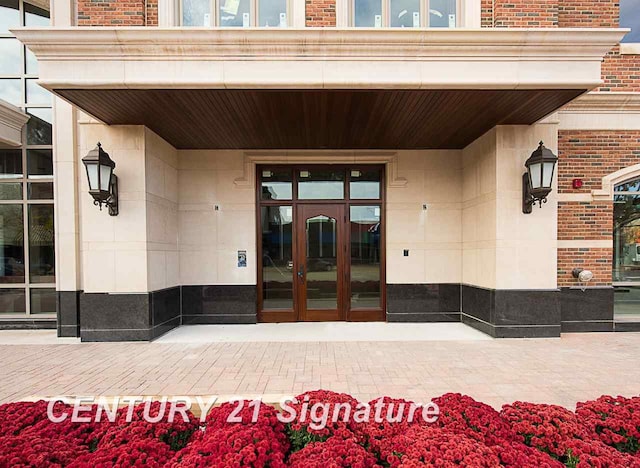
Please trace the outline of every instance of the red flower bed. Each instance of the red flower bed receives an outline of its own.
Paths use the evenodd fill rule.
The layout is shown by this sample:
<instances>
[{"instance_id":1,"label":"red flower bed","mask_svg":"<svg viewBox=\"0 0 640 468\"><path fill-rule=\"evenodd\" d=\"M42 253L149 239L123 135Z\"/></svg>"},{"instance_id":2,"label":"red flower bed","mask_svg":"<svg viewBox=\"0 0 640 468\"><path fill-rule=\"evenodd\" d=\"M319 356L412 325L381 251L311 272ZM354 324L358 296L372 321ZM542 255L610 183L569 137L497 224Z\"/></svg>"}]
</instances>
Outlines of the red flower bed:
<instances>
[{"instance_id":1,"label":"red flower bed","mask_svg":"<svg viewBox=\"0 0 640 468\"><path fill-rule=\"evenodd\" d=\"M576 414L587 429L595 433L602 442L622 452L636 454L640 448L640 397L631 398L603 396L594 401L582 402L577 404Z\"/></svg>"},{"instance_id":2,"label":"red flower bed","mask_svg":"<svg viewBox=\"0 0 640 468\"><path fill-rule=\"evenodd\" d=\"M500 412L465 395L446 394L434 399L440 413L435 423L424 419L421 407L409 401L384 397L364 404L349 395L320 390L299 395L296 402L282 408L248 401L226 403L212 409L202 424L188 411L186 423L178 412L172 421L160 402L119 409L112 423L103 414L102 421L95 422L96 406L82 413L93 422L71 422L73 408L58 402L53 409L54 417L68 417L60 423L48 420L46 402L4 404L0 406L0 467L45 467L100 468L141 466L176 468L180 467L341 468L449 466L535 468L640 467L640 397L629 398L604 396L596 400L578 403L575 413L559 406L518 402L504 406Z\"/></svg>"}]
</instances>

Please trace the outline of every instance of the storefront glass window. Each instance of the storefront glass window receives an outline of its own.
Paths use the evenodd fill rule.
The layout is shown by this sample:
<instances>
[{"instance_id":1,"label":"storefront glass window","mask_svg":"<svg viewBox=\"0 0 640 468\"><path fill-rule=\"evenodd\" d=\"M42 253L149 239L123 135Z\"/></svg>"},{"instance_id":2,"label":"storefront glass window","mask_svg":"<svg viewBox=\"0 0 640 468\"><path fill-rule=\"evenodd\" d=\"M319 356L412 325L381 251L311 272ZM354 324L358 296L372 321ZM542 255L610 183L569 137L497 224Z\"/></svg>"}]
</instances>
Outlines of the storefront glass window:
<instances>
[{"instance_id":1,"label":"storefront glass window","mask_svg":"<svg viewBox=\"0 0 640 468\"><path fill-rule=\"evenodd\" d=\"M311 170L302 170L298 171L298 198L302 200L307 199L344 199L344 183L345 175L344 170L317 169Z\"/></svg>"},{"instance_id":2,"label":"storefront glass window","mask_svg":"<svg viewBox=\"0 0 640 468\"><path fill-rule=\"evenodd\" d=\"M37 63L33 54L21 45L15 46L17 41L6 29L21 26L46 26L50 24L49 14L47 10L24 1L0 0L0 99L6 100L20 108L29 115L22 146L14 149L0 149L0 266L0 314L25 315L36 314L55 315L55 271L52 138L52 95L37 84Z\"/></svg>"},{"instance_id":3,"label":"storefront glass window","mask_svg":"<svg viewBox=\"0 0 640 468\"><path fill-rule=\"evenodd\" d=\"M261 0L259 3L259 22L258 26L263 27L286 27L287 23L287 0Z\"/></svg>"},{"instance_id":4,"label":"storefront glass window","mask_svg":"<svg viewBox=\"0 0 640 468\"><path fill-rule=\"evenodd\" d=\"M352 25L356 27L424 27L453 28L457 26L457 0L352 0Z\"/></svg>"},{"instance_id":5,"label":"storefront glass window","mask_svg":"<svg viewBox=\"0 0 640 468\"><path fill-rule=\"evenodd\" d=\"M181 26L204 27L284 27L288 26L288 0L181 0Z\"/></svg>"},{"instance_id":6,"label":"storefront glass window","mask_svg":"<svg viewBox=\"0 0 640 468\"><path fill-rule=\"evenodd\" d=\"M359 169L350 171L350 199L379 199L381 194L381 170L377 169L369 170Z\"/></svg>"},{"instance_id":7,"label":"storefront glass window","mask_svg":"<svg viewBox=\"0 0 640 468\"><path fill-rule=\"evenodd\" d=\"M381 0L354 0L353 14L354 16L353 22L356 27L382 27L382 5Z\"/></svg>"},{"instance_id":8,"label":"storefront glass window","mask_svg":"<svg viewBox=\"0 0 640 468\"><path fill-rule=\"evenodd\" d=\"M616 320L621 320L635 318L640 318L640 179L635 179L616 186L614 193L613 236L614 240L613 251L613 279L615 290L614 311Z\"/></svg>"},{"instance_id":9,"label":"storefront glass window","mask_svg":"<svg viewBox=\"0 0 640 468\"><path fill-rule=\"evenodd\" d=\"M351 259L351 308L371 308L375 309L380 307L381 290L380 277L381 247L381 206L377 205L370 206L350 206Z\"/></svg>"}]
</instances>

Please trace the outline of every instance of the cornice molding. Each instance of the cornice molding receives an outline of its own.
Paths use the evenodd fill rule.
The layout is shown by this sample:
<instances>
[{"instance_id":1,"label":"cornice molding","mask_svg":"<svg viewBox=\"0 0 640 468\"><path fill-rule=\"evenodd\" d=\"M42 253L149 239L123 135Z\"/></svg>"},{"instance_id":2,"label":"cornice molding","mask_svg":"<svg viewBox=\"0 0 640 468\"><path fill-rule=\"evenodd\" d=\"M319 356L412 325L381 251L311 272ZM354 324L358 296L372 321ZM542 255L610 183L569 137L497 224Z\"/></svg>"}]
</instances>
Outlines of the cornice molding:
<instances>
[{"instance_id":1,"label":"cornice molding","mask_svg":"<svg viewBox=\"0 0 640 468\"><path fill-rule=\"evenodd\" d=\"M22 127L26 124L29 119L28 115L24 113L18 108L0 99L0 135L3 135L0 140L7 144L14 146L19 146L21 143L21 135Z\"/></svg>"},{"instance_id":2,"label":"cornice molding","mask_svg":"<svg viewBox=\"0 0 640 468\"><path fill-rule=\"evenodd\" d=\"M200 60L204 58L211 60L239 59L246 60L282 60L288 58L303 59L352 60L364 59L416 61L427 57L465 60L481 60L485 58L508 57L524 59L538 57L583 60L587 58L601 58L621 39L628 29L618 28L481 28L475 29L349 28L193 28L73 27L69 28L21 28L12 30L19 40L29 47L41 61L71 58L83 58L95 60Z\"/></svg>"},{"instance_id":3,"label":"cornice molding","mask_svg":"<svg viewBox=\"0 0 640 468\"><path fill-rule=\"evenodd\" d=\"M592 92L583 95L573 101L558 112L562 113L640 113L640 93L618 92Z\"/></svg>"}]
</instances>

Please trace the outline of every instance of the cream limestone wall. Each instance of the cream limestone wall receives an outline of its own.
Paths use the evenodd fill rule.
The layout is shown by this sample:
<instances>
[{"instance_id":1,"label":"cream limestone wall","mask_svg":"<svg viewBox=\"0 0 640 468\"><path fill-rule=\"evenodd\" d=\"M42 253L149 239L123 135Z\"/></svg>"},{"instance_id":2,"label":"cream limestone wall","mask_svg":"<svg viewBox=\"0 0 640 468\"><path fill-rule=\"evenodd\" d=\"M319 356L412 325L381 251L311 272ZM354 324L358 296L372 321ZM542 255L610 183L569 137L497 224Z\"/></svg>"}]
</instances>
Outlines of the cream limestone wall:
<instances>
[{"instance_id":1,"label":"cream limestone wall","mask_svg":"<svg viewBox=\"0 0 640 468\"><path fill-rule=\"evenodd\" d=\"M235 180L244 177L244 155L242 151L198 151L178 151L178 201L179 261L180 281L184 285L235 284L256 284L256 241L255 188L251 185L234 184ZM247 250L247 267L239 268L237 264L237 250Z\"/></svg>"},{"instance_id":2,"label":"cream limestone wall","mask_svg":"<svg viewBox=\"0 0 640 468\"><path fill-rule=\"evenodd\" d=\"M81 252L82 264L82 288L85 292L140 293L178 285L177 224L177 152L173 147L149 130L141 126L106 126L87 118L82 118L79 125L79 157L76 162L79 193ZM95 206L89 194L85 171L81 159L99 141L116 164L119 187L119 216L109 216L105 208L101 211Z\"/></svg>"},{"instance_id":3,"label":"cream limestone wall","mask_svg":"<svg viewBox=\"0 0 640 468\"><path fill-rule=\"evenodd\" d=\"M397 156L398 176L407 179L406 185L401 187L391 187L387 183L387 283L460 283L462 275L462 194L460 188L462 181L462 151L446 150L435 151L400 151ZM409 249L409 256L403 256L404 249ZM423 209L423 204L427 204L427 210Z\"/></svg>"},{"instance_id":4,"label":"cream limestone wall","mask_svg":"<svg viewBox=\"0 0 640 468\"><path fill-rule=\"evenodd\" d=\"M462 253L462 283L490 288L494 288L496 283L496 167L496 151L497 147L496 136L497 130L494 128L462 150L462 238L463 242Z\"/></svg>"},{"instance_id":5,"label":"cream limestone wall","mask_svg":"<svg viewBox=\"0 0 640 468\"><path fill-rule=\"evenodd\" d=\"M556 289L557 237L557 218L556 177L554 177L554 189L542 209L535 207L532 214L526 215L522 213L522 175L525 170L524 163L541 139L557 155L557 122L528 126L499 126L486 133L463 150L463 222L462 283L496 289Z\"/></svg>"},{"instance_id":6,"label":"cream limestone wall","mask_svg":"<svg viewBox=\"0 0 640 468\"><path fill-rule=\"evenodd\" d=\"M146 231L147 243L148 290L152 291L180 285L179 270L178 241L178 153L175 148L150 130L145 128Z\"/></svg>"},{"instance_id":7,"label":"cream limestone wall","mask_svg":"<svg viewBox=\"0 0 640 468\"><path fill-rule=\"evenodd\" d=\"M220 284L256 284L256 241L255 188L253 183L234 183L247 176L243 151L179 151L179 222L180 281L185 285ZM461 279L461 151L402 151L397 153L397 177L406 179L404 186L387 186L387 283L459 283ZM248 268L237 268L237 250L248 250ZM280 163L295 162L300 163L301 157L284 155L276 158ZM323 159L314 152L313 162ZM409 249L409 257L403 257L403 249ZM255 165L249 165L249 171L255 171ZM422 205L427 203L427 211L423 210ZM356 155L351 162L359 161ZM349 162L347 158L339 163Z\"/></svg>"}]
</instances>

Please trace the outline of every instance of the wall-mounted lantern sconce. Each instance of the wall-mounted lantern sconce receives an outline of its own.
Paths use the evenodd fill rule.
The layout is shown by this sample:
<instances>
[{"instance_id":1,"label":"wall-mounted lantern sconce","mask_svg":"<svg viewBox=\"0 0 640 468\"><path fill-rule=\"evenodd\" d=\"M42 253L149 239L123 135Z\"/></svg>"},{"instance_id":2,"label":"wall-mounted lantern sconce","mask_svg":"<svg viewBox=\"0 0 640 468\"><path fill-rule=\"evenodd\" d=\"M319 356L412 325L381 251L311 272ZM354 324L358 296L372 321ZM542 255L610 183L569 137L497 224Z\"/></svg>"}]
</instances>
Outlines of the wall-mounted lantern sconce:
<instances>
[{"instance_id":1,"label":"wall-mounted lantern sconce","mask_svg":"<svg viewBox=\"0 0 640 468\"><path fill-rule=\"evenodd\" d=\"M538 148L534 151L525 163L527 170L523 175L523 204L522 211L526 214L531 214L534 203L539 203L540 207L547 202L547 197L551 191L554 172L558 157L552 151L545 147L541 141Z\"/></svg>"},{"instance_id":2,"label":"wall-mounted lantern sconce","mask_svg":"<svg viewBox=\"0 0 640 468\"><path fill-rule=\"evenodd\" d=\"M572 276L576 279L581 283L587 283L593 279L593 274L590 270L586 270L581 268L574 268L572 271Z\"/></svg>"},{"instance_id":3,"label":"wall-mounted lantern sconce","mask_svg":"<svg viewBox=\"0 0 640 468\"><path fill-rule=\"evenodd\" d=\"M85 166L87 174L89 186L89 192L94 200L94 205L98 205L102 211L102 204L107 205L110 216L118 216L118 184L117 177L113 172L116 164L102 148L99 142L95 149L91 150L82 160Z\"/></svg>"}]
</instances>

